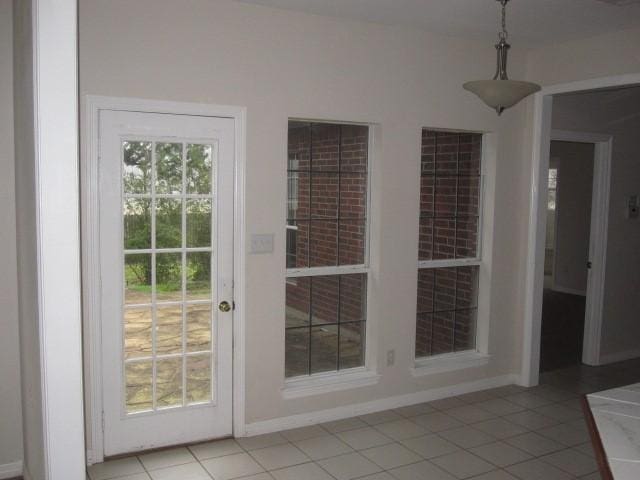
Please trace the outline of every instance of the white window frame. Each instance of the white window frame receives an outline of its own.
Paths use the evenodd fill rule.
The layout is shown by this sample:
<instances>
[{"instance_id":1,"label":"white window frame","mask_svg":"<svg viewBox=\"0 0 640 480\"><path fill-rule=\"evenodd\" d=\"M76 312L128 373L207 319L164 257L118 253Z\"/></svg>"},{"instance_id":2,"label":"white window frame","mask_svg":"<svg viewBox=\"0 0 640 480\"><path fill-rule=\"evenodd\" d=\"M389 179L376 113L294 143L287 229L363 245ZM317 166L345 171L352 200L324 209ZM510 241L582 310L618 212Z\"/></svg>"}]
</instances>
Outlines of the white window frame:
<instances>
[{"instance_id":1,"label":"white window frame","mask_svg":"<svg viewBox=\"0 0 640 480\"><path fill-rule=\"evenodd\" d=\"M447 129L423 127L423 129L439 132L482 134L480 166L480 189L479 193L477 245L476 256L472 258L432 260L417 260L416 277L419 269L477 266L479 270L478 275L478 284L475 349L447 353L423 357L416 357L415 347L417 321L414 325L411 347L412 368L410 368L412 376L418 377L486 365L491 357L488 352L491 265L491 255L489 246L492 242L493 218L487 218L486 212L493 212L493 201L495 170L496 146L495 135L487 132L458 129ZM418 162L418 180L421 174L421 162Z\"/></svg>"},{"instance_id":2,"label":"white window frame","mask_svg":"<svg viewBox=\"0 0 640 480\"><path fill-rule=\"evenodd\" d=\"M324 267L286 268L285 282L295 282L297 278L306 277L358 274L365 274L367 278L365 331L364 354L364 364L359 367L292 377L284 377L283 398L287 399L296 398L372 385L378 383L380 376L375 370L370 367L373 362L370 352L371 347L369 314L370 310L370 243L371 221L371 203L372 159L375 146L374 141L374 124L358 122L323 120L313 120L301 118L288 118L287 127L291 121L319 124L368 126L367 181L364 263L355 265L332 266ZM288 215L288 196L285 208L285 226L286 230L296 228L287 225Z\"/></svg>"}]
</instances>

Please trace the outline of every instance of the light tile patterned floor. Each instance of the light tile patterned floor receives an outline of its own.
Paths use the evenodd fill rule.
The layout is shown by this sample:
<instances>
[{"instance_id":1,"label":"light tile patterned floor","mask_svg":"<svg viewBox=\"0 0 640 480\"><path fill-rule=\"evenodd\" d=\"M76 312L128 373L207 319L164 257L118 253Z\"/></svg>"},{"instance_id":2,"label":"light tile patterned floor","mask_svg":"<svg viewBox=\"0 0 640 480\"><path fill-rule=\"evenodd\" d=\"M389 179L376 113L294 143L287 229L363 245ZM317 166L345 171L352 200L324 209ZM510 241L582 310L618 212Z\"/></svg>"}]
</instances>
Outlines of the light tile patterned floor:
<instances>
[{"instance_id":1,"label":"light tile patterned floor","mask_svg":"<svg viewBox=\"0 0 640 480\"><path fill-rule=\"evenodd\" d=\"M640 381L640 361L635 360L598 368L578 366L542 375L540 386L528 389L512 386L472 393L448 399L283 432L248 438L230 439L161 451L107 462L89 467L89 480L366 480L597 480L599 476L580 407L580 394Z\"/></svg>"}]
</instances>

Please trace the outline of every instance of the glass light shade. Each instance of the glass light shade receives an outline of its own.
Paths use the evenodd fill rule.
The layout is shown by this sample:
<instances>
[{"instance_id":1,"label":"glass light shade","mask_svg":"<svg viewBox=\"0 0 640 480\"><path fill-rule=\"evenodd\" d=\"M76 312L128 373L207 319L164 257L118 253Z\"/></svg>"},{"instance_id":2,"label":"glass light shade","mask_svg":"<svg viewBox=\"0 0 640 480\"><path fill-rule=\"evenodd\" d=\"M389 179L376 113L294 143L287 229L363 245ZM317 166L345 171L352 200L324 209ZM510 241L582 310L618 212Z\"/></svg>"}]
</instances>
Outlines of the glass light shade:
<instances>
[{"instance_id":1,"label":"glass light shade","mask_svg":"<svg viewBox=\"0 0 640 480\"><path fill-rule=\"evenodd\" d=\"M487 80L471 81L464 84L463 88L475 94L489 106L495 109L500 114L503 110L516 104L527 96L540 90L540 86L530 82L501 79L495 79L491 80Z\"/></svg>"}]
</instances>

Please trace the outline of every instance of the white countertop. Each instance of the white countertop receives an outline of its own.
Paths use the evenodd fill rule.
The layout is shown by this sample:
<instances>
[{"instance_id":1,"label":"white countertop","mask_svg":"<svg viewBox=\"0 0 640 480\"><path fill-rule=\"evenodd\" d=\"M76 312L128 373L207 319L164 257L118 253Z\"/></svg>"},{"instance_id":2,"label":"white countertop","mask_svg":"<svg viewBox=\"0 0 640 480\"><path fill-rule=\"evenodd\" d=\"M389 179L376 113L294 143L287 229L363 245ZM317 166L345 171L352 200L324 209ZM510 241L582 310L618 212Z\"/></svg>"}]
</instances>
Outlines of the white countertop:
<instances>
[{"instance_id":1,"label":"white countertop","mask_svg":"<svg viewBox=\"0 0 640 480\"><path fill-rule=\"evenodd\" d=\"M617 480L640 480L640 383L586 395L597 427L613 477Z\"/></svg>"}]
</instances>

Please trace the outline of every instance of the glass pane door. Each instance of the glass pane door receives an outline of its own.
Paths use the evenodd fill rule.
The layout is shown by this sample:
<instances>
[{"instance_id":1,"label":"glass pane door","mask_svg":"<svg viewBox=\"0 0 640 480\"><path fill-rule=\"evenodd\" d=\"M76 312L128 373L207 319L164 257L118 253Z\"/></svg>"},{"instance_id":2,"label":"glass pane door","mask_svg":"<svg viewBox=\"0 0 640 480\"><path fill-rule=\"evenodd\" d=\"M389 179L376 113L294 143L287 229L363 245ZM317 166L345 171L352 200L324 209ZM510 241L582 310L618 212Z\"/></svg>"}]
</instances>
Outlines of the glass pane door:
<instances>
[{"instance_id":1,"label":"glass pane door","mask_svg":"<svg viewBox=\"0 0 640 480\"><path fill-rule=\"evenodd\" d=\"M206 404L215 405L214 340L211 333L216 331L212 305L215 300L215 245L214 218L216 195L214 190L217 160L217 144L143 138L126 138L121 141L122 174L123 268L124 276L123 311L123 411L127 415Z\"/></svg>"}]
</instances>

